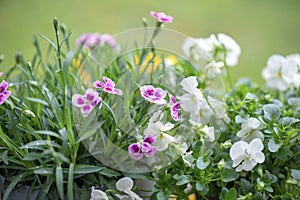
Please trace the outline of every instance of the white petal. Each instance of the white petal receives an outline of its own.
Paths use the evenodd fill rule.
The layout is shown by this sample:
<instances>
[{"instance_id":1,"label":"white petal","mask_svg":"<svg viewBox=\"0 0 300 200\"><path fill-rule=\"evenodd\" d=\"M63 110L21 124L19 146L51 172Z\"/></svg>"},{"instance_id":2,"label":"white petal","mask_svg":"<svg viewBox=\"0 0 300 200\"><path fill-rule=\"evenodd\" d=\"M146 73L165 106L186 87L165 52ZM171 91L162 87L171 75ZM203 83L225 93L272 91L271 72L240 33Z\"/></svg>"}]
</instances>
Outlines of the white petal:
<instances>
[{"instance_id":1,"label":"white petal","mask_svg":"<svg viewBox=\"0 0 300 200\"><path fill-rule=\"evenodd\" d=\"M157 138L156 136L156 142L155 140L154 147L155 147L157 151L163 151L167 149L169 144L170 143L176 140L175 139L174 137L170 135L165 133L161 133Z\"/></svg>"},{"instance_id":2,"label":"white petal","mask_svg":"<svg viewBox=\"0 0 300 200\"><path fill-rule=\"evenodd\" d=\"M238 165L246 158L246 154L242 154L244 155L239 155L233 160L233 164L232 167L236 167Z\"/></svg>"},{"instance_id":3,"label":"white petal","mask_svg":"<svg viewBox=\"0 0 300 200\"><path fill-rule=\"evenodd\" d=\"M168 122L168 123L165 124L164 127L162 127L161 131L168 131L174 128L174 124Z\"/></svg>"},{"instance_id":4,"label":"white petal","mask_svg":"<svg viewBox=\"0 0 300 200\"><path fill-rule=\"evenodd\" d=\"M254 154L251 154L251 156L255 161L259 163L263 163L265 160L265 156L262 152L258 152Z\"/></svg>"},{"instance_id":5,"label":"white petal","mask_svg":"<svg viewBox=\"0 0 300 200\"><path fill-rule=\"evenodd\" d=\"M261 124L259 120L255 118L252 117L250 118L244 123L248 124L246 125L252 129L257 129L260 125Z\"/></svg>"},{"instance_id":6,"label":"white petal","mask_svg":"<svg viewBox=\"0 0 300 200\"><path fill-rule=\"evenodd\" d=\"M109 200L105 192L102 191L94 188L95 187L92 187L91 196L90 200Z\"/></svg>"},{"instance_id":7,"label":"white petal","mask_svg":"<svg viewBox=\"0 0 300 200\"><path fill-rule=\"evenodd\" d=\"M242 164L242 166L243 170L248 171L249 171L255 167L257 163L255 160L246 160L248 161L244 161Z\"/></svg>"},{"instance_id":8,"label":"white petal","mask_svg":"<svg viewBox=\"0 0 300 200\"><path fill-rule=\"evenodd\" d=\"M239 141L235 143L231 146L230 152L230 156L232 160L234 160L240 156L244 156L245 154L245 149L247 149L248 145L249 144L243 141Z\"/></svg>"},{"instance_id":9,"label":"white petal","mask_svg":"<svg viewBox=\"0 0 300 200\"><path fill-rule=\"evenodd\" d=\"M136 200L144 200L138 196L135 192L130 191L128 194L129 196Z\"/></svg>"},{"instance_id":10,"label":"white petal","mask_svg":"<svg viewBox=\"0 0 300 200\"><path fill-rule=\"evenodd\" d=\"M122 191L122 192L129 191L133 188L133 184L134 184L132 179L127 177L125 177L117 181L116 186L117 190Z\"/></svg>"},{"instance_id":11,"label":"white petal","mask_svg":"<svg viewBox=\"0 0 300 200\"><path fill-rule=\"evenodd\" d=\"M247 148L249 153L251 154L255 154L257 152L261 152L264 148L262 141L260 139L256 138L257 139L253 139L249 144L248 148Z\"/></svg>"}]
</instances>

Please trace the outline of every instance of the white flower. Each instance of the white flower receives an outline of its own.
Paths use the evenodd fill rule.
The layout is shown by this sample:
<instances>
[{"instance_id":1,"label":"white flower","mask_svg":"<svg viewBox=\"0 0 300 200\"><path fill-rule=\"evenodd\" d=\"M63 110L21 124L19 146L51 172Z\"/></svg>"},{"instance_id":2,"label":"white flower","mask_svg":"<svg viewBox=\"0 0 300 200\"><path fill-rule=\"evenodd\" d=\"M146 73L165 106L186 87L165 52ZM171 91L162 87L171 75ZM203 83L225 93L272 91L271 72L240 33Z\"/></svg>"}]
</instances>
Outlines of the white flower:
<instances>
[{"instance_id":1,"label":"white flower","mask_svg":"<svg viewBox=\"0 0 300 200\"><path fill-rule=\"evenodd\" d=\"M195 76L191 76L191 77L186 78L181 81L181 84L183 88L187 93L180 97L178 97L181 103L180 105L183 110L183 111L191 113L195 113L194 112L199 110L201 101L202 101L203 97L203 95L201 91L197 88L198 84L198 83Z\"/></svg>"},{"instance_id":2,"label":"white flower","mask_svg":"<svg viewBox=\"0 0 300 200\"><path fill-rule=\"evenodd\" d=\"M293 82L292 80L294 86L297 88L299 88L300 86L300 54L293 54L289 55L285 58L288 60L294 63L295 63L295 64L298 68L298 73L295 74L293 78Z\"/></svg>"},{"instance_id":3,"label":"white flower","mask_svg":"<svg viewBox=\"0 0 300 200\"><path fill-rule=\"evenodd\" d=\"M206 125L201 129L206 135L206 136L210 142L213 142L215 140L214 127L209 127Z\"/></svg>"},{"instance_id":4,"label":"white flower","mask_svg":"<svg viewBox=\"0 0 300 200\"><path fill-rule=\"evenodd\" d=\"M153 145L156 149L158 151L163 151L167 149L169 144L170 143L175 141L175 138L167 133L165 133L169 131L175 126L171 123L169 123L163 124L162 122L158 121L154 123L149 123L148 127L147 128L144 132L144 135L151 135L155 138L155 142Z\"/></svg>"},{"instance_id":5,"label":"white flower","mask_svg":"<svg viewBox=\"0 0 300 200\"><path fill-rule=\"evenodd\" d=\"M92 186L91 196L90 200L109 200L108 196L103 191L96 189L93 187Z\"/></svg>"},{"instance_id":6,"label":"white flower","mask_svg":"<svg viewBox=\"0 0 300 200\"><path fill-rule=\"evenodd\" d=\"M237 65L239 57L241 53L241 50L239 46L233 38L229 37L229 36L222 33L219 33L217 36L217 37L221 44L222 43L226 50L226 55L225 60L227 65L229 66L233 66Z\"/></svg>"},{"instance_id":7,"label":"white flower","mask_svg":"<svg viewBox=\"0 0 300 200\"><path fill-rule=\"evenodd\" d=\"M195 112L191 113L189 122L193 125L208 124L210 122L211 118L214 114L214 112L210 106L204 98L202 102L201 100L199 104L199 108L197 111L194 107L194 111Z\"/></svg>"},{"instance_id":8,"label":"white flower","mask_svg":"<svg viewBox=\"0 0 300 200\"><path fill-rule=\"evenodd\" d=\"M234 39L222 33L217 34L217 36L213 34L212 34L207 38L190 38L186 39L183 45L183 52L190 57L196 60L203 59L207 61L211 63L212 59L225 62L229 66L235 66L238 62L239 57L241 53L241 50L239 46Z\"/></svg>"},{"instance_id":9,"label":"white flower","mask_svg":"<svg viewBox=\"0 0 300 200\"><path fill-rule=\"evenodd\" d=\"M239 166L236 169L238 172L243 170L248 171L249 171L254 168L257 164L258 163L263 163L265 160L265 156L262 152L262 151L264 147L262 142L260 139L256 138L249 143L242 141L237 142L233 144L230 150L230 156L233 161L233 167Z\"/></svg>"},{"instance_id":10,"label":"white flower","mask_svg":"<svg viewBox=\"0 0 300 200\"><path fill-rule=\"evenodd\" d=\"M281 91L283 91L287 89L292 86L295 74L297 74L298 70L298 66L297 65L294 61L293 59L287 59L282 56L278 55L272 55L268 60L266 68L263 70L262 74L263 78L267 81L267 86L271 88L277 89Z\"/></svg>"},{"instance_id":11,"label":"white flower","mask_svg":"<svg viewBox=\"0 0 300 200\"><path fill-rule=\"evenodd\" d=\"M221 74L221 70L220 68L224 66L224 63L222 62L218 62L212 61L210 62L205 66L206 74L208 78L214 78Z\"/></svg>"},{"instance_id":12,"label":"white flower","mask_svg":"<svg viewBox=\"0 0 300 200\"><path fill-rule=\"evenodd\" d=\"M131 191L133 187L134 183L132 179L127 177L125 177L117 181L116 185L116 189L119 191L123 192L127 195L116 195L122 200L142 200L135 192Z\"/></svg>"},{"instance_id":13,"label":"white flower","mask_svg":"<svg viewBox=\"0 0 300 200\"><path fill-rule=\"evenodd\" d=\"M230 121L230 120L227 114L226 109L226 104L223 102L215 98L213 98L209 96L208 98L208 102L209 101L211 106L212 106L214 113L214 115L216 119L224 121L225 123L229 123Z\"/></svg>"},{"instance_id":14,"label":"white flower","mask_svg":"<svg viewBox=\"0 0 300 200\"><path fill-rule=\"evenodd\" d=\"M243 141L249 142L256 138L258 138L262 141L264 141L264 136L260 130L264 128L264 126L258 119L254 118L250 117L252 118L250 118L246 120L242 123L241 128L242 128L237 134L238 137L242 138Z\"/></svg>"}]
</instances>

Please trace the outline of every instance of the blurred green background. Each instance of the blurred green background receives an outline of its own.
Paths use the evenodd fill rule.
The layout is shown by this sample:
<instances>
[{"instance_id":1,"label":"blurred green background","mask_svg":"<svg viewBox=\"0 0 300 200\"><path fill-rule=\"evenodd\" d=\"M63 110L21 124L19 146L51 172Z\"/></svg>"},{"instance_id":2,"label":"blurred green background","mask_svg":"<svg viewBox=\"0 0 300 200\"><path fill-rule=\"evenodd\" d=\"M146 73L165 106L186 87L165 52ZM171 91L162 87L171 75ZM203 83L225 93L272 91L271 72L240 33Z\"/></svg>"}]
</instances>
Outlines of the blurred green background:
<instances>
[{"instance_id":1,"label":"blurred green background","mask_svg":"<svg viewBox=\"0 0 300 200\"><path fill-rule=\"evenodd\" d=\"M241 45L242 53L238 67L231 68L232 74L235 80L239 77L247 76L259 83L263 83L261 76L261 70L266 64L268 57L274 54L280 54L287 55L293 53L300 52L300 0L294 0L104 0L0 0L0 54L5 54L4 67L9 68L13 66L15 54L20 48L29 61L35 52L32 43L32 36L38 32L54 39L52 23L52 18L57 17L72 29L71 39L75 48L74 42L77 37L86 32L96 32L114 34L133 28L142 27L142 17L146 17L151 23L149 12L152 10L165 12L170 15L174 16L174 22L166 26L193 37L206 37L210 34L222 32L231 36ZM42 44L46 51L46 43Z\"/></svg>"}]
</instances>

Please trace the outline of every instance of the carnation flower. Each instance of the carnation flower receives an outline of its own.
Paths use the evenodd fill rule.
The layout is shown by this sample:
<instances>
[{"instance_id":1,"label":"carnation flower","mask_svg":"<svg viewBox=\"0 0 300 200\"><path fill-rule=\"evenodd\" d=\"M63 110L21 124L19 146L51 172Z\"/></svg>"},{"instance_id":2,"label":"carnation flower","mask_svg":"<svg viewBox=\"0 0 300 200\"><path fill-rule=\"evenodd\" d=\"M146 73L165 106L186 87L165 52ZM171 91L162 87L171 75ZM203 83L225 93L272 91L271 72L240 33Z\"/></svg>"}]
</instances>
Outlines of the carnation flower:
<instances>
[{"instance_id":1,"label":"carnation flower","mask_svg":"<svg viewBox=\"0 0 300 200\"><path fill-rule=\"evenodd\" d=\"M166 96L166 92L160 88L155 88L151 85L147 85L140 87L140 93L143 98L153 103L160 105L166 104L166 100L164 99Z\"/></svg>"},{"instance_id":2,"label":"carnation flower","mask_svg":"<svg viewBox=\"0 0 300 200\"><path fill-rule=\"evenodd\" d=\"M150 13L152 17L156 18L158 21L158 22L165 23L171 23L173 21L173 17L171 16L169 16L162 12L157 12L151 11Z\"/></svg>"},{"instance_id":3,"label":"carnation flower","mask_svg":"<svg viewBox=\"0 0 300 200\"><path fill-rule=\"evenodd\" d=\"M132 159L139 160L143 158L143 154L144 155L147 157L152 157L156 152L156 148L152 146L155 141L155 139L153 136L149 135L147 135L144 139L144 140L138 143L134 143L129 146L128 149L129 153Z\"/></svg>"},{"instance_id":4,"label":"carnation flower","mask_svg":"<svg viewBox=\"0 0 300 200\"><path fill-rule=\"evenodd\" d=\"M170 143L175 141L175 138L167 133L169 131L172 129L173 129L174 125L170 123L163 124L162 122L158 121L154 123L149 123L149 124L147 128L144 132L145 135L152 135L155 137L155 141L154 146L155 146L157 151L163 151L167 149L169 144Z\"/></svg>"},{"instance_id":5,"label":"carnation flower","mask_svg":"<svg viewBox=\"0 0 300 200\"><path fill-rule=\"evenodd\" d=\"M93 83L95 84L93 84L95 88L103 88L103 92L104 91L108 93L113 94L122 95L122 91L120 89L116 89L115 87L115 83L109 78L105 77L103 77L104 82L102 82L98 80Z\"/></svg>"},{"instance_id":6,"label":"carnation flower","mask_svg":"<svg viewBox=\"0 0 300 200\"><path fill-rule=\"evenodd\" d=\"M94 107L102 100L101 97L98 96L98 92L92 89L87 89L84 96L77 94L73 95L72 100L73 105L77 107L81 108L81 112L84 117L87 117Z\"/></svg>"},{"instance_id":7,"label":"carnation flower","mask_svg":"<svg viewBox=\"0 0 300 200\"><path fill-rule=\"evenodd\" d=\"M258 163L263 163L265 160L265 156L262 152L264 146L261 140L257 138L248 143L243 141L240 141L233 144L230 150L230 156L233 161L233 167L239 166L236 169L238 172L243 170L248 171L249 171L254 168L257 164Z\"/></svg>"},{"instance_id":8,"label":"carnation flower","mask_svg":"<svg viewBox=\"0 0 300 200\"><path fill-rule=\"evenodd\" d=\"M169 104L171 112L172 119L175 121L180 121L179 110L180 112L180 102L177 102L175 97L174 97L171 95L169 95L170 100Z\"/></svg>"},{"instance_id":9,"label":"carnation flower","mask_svg":"<svg viewBox=\"0 0 300 200\"><path fill-rule=\"evenodd\" d=\"M7 90L8 88L8 83L4 80L3 80L0 85L0 105L1 105L7 100L11 93L11 91Z\"/></svg>"},{"instance_id":10,"label":"carnation flower","mask_svg":"<svg viewBox=\"0 0 300 200\"><path fill-rule=\"evenodd\" d=\"M101 41L101 37L99 33L84 33L86 34L82 34L76 41L76 45L78 46L82 46L82 44L84 49L88 49L92 47L97 47L95 46L99 45L100 41Z\"/></svg>"}]
</instances>

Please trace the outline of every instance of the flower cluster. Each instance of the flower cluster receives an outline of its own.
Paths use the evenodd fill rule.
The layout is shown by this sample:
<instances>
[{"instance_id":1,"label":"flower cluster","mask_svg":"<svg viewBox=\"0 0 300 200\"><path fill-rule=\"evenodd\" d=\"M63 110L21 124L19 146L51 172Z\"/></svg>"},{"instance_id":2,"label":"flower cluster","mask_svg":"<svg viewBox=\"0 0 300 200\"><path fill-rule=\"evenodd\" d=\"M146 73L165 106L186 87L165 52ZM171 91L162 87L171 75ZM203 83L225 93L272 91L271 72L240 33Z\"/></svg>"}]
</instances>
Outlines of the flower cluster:
<instances>
[{"instance_id":1,"label":"flower cluster","mask_svg":"<svg viewBox=\"0 0 300 200\"><path fill-rule=\"evenodd\" d=\"M266 81L267 87L268 87L282 91L284 91L290 88L294 87L299 88L300 86L300 55L298 54L293 54L285 57L284 57L280 55L274 55L269 58L267 64L262 73L263 77Z\"/></svg>"},{"instance_id":2,"label":"flower cluster","mask_svg":"<svg viewBox=\"0 0 300 200\"><path fill-rule=\"evenodd\" d=\"M11 93L12 92L8 90L8 83L4 80L3 79L0 85L0 105L1 105L7 100ZM3 72L0 72L0 78L3 74Z\"/></svg>"},{"instance_id":3,"label":"flower cluster","mask_svg":"<svg viewBox=\"0 0 300 200\"><path fill-rule=\"evenodd\" d=\"M76 41L76 45L79 46L83 46L84 49L90 49L94 48L99 45L103 47L106 43L107 44L112 48L116 48L117 46L115 39L110 35L108 34L104 34L100 35L99 33L84 33L86 34L82 34Z\"/></svg>"},{"instance_id":4,"label":"flower cluster","mask_svg":"<svg viewBox=\"0 0 300 200\"><path fill-rule=\"evenodd\" d=\"M151 157L155 154L156 150L157 149L153 146L152 146L155 142L155 138L152 137L152 135L147 135L142 141L138 143L134 143L129 146L128 149L129 152L131 157L132 158L136 160L142 159L144 154L147 157Z\"/></svg>"},{"instance_id":5,"label":"flower cluster","mask_svg":"<svg viewBox=\"0 0 300 200\"><path fill-rule=\"evenodd\" d=\"M87 117L94 107L102 101L102 97L99 97L99 93L93 89L90 88L86 90L85 95L75 94L73 95L72 100L73 105L77 107L81 108L81 112L84 117ZM115 87L115 83L110 79L106 77L103 77L104 82L99 81L95 81L93 85L94 85L95 88L101 89L105 92L112 94L122 95L122 91L120 89L116 89ZM101 107L102 103L101 105L100 103L100 109Z\"/></svg>"}]
</instances>

